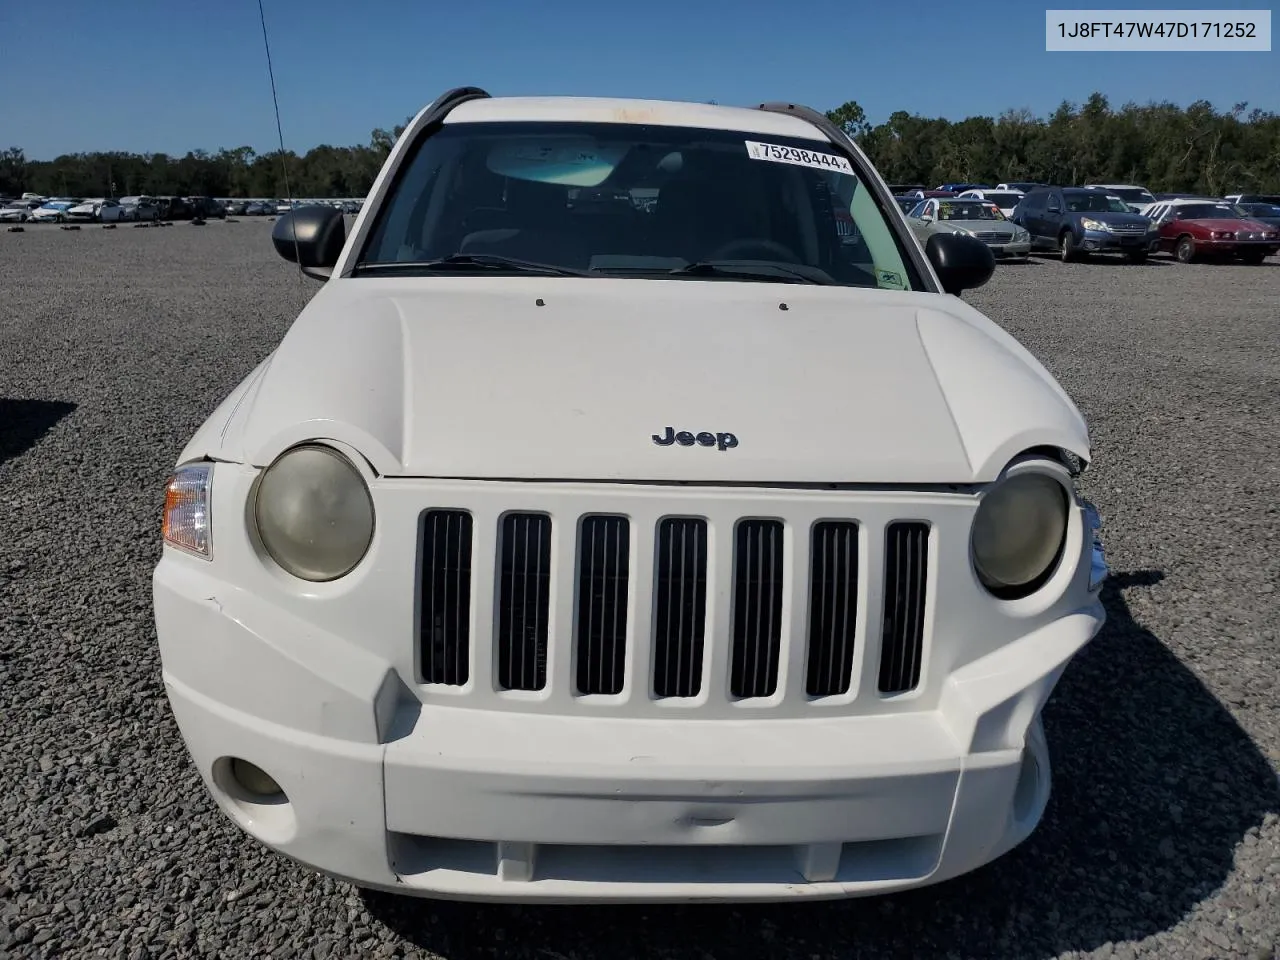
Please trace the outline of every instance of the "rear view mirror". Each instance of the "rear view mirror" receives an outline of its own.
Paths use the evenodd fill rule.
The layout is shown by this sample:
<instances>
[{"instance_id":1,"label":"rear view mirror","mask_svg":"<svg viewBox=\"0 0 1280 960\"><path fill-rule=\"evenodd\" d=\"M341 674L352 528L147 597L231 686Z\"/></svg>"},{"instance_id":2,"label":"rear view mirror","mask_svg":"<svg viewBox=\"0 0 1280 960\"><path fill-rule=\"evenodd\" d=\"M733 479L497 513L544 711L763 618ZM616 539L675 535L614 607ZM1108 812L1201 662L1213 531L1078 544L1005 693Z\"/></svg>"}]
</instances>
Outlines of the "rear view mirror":
<instances>
[{"instance_id":1,"label":"rear view mirror","mask_svg":"<svg viewBox=\"0 0 1280 960\"><path fill-rule=\"evenodd\" d=\"M345 221L341 211L333 207L316 205L297 208L277 220L272 231L272 240L278 254L285 260L298 263L303 273L316 279L328 279L345 245Z\"/></svg>"},{"instance_id":2,"label":"rear view mirror","mask_svg":"<svg viewBox=\"0 0 1280 960\"><path fill-rule=\"evenodd\" d=\"M958 295L962 290L980 287L987 282L994 273L996 259L985 243L970 235L957 233L934 233L925 245L925 251L946 293Z\"/></svg>"}]
</instances>

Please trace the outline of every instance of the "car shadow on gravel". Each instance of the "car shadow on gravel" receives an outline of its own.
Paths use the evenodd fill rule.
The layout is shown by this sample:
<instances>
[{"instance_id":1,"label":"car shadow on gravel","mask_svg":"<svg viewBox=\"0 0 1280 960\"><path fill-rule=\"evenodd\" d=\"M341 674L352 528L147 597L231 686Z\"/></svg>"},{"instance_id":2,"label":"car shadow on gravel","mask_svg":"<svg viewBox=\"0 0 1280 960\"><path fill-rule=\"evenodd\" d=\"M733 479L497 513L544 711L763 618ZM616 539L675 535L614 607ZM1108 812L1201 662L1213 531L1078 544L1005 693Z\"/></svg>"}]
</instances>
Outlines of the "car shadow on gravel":
<instances>
[{"instance_id":1,"label":"car shadow on gravel","mask_svg":"<svg viewBox=\"0 0 1280 960\"><path fill-rule=\"evenodd\" d=\"M371 915L408 941L450 960L477 957L545 957L554 960L622 956L721 958L856 956L860 958L918 956L1046 958L1068 951L1089 951L1110 942L1133 941L1170 929L1224 882L1232 870L1234 849L1268 812L1280 810L1276 773L1225 707L1160 640L1132 619L1123 591L1151 586L1164 576L1155 570L1113 575L1104 589L1108 625L1070 666L1045 712L1054 769L1054 794L1040 827L1025 844L989 866L947 883L891 896L830 902L761 905L523 907L422 900L371 892L362 894Z\"/></svg>"},{"instance_id":2,"label":"car shadow on gravel","mask_svg":"<svg viewBox=\"0 0 1280 960\"><path fill-rule=\"evenodd\" d=\"M76 404L62 401L52 401L28 399L12 399L0 397L0 465L17 457L32 447L62 419L76 409Z\"/></svg>"}]
</instances>

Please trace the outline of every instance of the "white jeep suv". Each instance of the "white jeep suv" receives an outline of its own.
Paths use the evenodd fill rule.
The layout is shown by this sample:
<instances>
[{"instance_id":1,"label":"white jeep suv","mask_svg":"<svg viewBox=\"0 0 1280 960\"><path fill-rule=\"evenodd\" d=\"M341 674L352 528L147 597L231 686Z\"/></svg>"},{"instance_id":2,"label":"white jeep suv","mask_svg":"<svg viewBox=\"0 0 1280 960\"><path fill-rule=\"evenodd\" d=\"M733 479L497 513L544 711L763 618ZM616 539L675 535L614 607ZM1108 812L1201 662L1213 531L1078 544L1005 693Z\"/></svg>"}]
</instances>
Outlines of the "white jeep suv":
<instances>
[{"instance_id":1,"label":"white jeep suv","mask_svg":"<svg viewBox=\"0 0 1280 960\"><path fill-rule=\"evenodd\" d=\"M253 837L299 862L366 887L427 896L545 902L743 900L849 897L919 886L970 871L1023 841L1045 810L1051 776L1040 711L1068 663L1104 623L1098 517L1073 486L1090 453L1086 424L1065 392L1022 346L955 294L992 276L992 254L975 238L943 233L918 243L864 153L820 113L785 103L755 107L575 98L498 98L460 87L423 109L397 141L348 237L340 209L300 206L273 227L276 250L324 283L275 350L224 400L184 450L167 489L153 600L167 693L192 759L221 809Z\"/></svg>"}]
</instances>

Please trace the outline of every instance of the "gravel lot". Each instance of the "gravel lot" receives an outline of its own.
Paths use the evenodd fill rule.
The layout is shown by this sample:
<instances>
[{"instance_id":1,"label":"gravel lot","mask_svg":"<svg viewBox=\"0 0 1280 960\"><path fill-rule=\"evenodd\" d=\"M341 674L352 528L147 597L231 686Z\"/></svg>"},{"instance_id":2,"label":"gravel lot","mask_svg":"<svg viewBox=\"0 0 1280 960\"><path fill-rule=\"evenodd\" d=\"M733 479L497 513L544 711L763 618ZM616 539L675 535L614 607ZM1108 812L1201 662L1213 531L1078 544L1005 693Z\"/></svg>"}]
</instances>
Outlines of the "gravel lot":
<instances>
[{"instance_id":1,"label":"gravel lot","mask_svg":"<svg viewBox=\"0 0 1280 960\"><path fill-rule=\"evenodd\" d=\"M364 896L264 851L218 814L189 764L162 691L149 603L163 481L182 445L222 396L272 348L315 286L272 254L265 221L154 229L0 232L0 731L0 956L434 957L605 958L636 956L711 958L1049 957L1270 958L1280 947L1280 725L1276 644L1280 470L1273 452L1280 428L1280 262L1261 267L1036 263L1001 266L989 286L967 295L1041 357L1080 403L1092 426L1097 458L1084 487L1101 508L1113 572L1107 629L1070 668L1047 712L1057 782L1046 820L1028 843L995 865L945 885L891 898L747 908L505 908Z\"/></svg>"}]
</instances>

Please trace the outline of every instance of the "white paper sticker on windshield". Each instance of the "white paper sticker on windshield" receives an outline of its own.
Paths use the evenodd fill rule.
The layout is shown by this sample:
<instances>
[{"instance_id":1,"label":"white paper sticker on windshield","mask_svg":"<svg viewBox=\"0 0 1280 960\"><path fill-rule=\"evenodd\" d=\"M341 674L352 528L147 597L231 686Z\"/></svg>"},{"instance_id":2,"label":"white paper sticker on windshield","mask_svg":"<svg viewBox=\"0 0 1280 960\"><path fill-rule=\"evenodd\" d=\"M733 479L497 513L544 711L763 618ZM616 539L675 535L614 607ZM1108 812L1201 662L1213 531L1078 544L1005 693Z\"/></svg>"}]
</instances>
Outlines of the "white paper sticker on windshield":
<instances>
[{"instance_id":1,"label":"white paper sticker on windshield","mask_svg":"<svg viewBox=\"0 0 1280 960\"><path fill-rule=\"evenodd\" d=\"M901 275L899 273L889 270L876 268L876 275L877 285L882 288L906 290L906 286Z\"/></svg>"},{"instance_id":2,"label":"white paper sticker on windshield","mask_svg":"<svg viewBox=\"0 0 1280 960\"><path fill-rule=\"evenodd\" d=\"M848 159L841 156L789 146L752 141L744 141L748 154L753 159L792 164L841 173L853 176L854 172Z\"/></svg>"}]
</instances>

